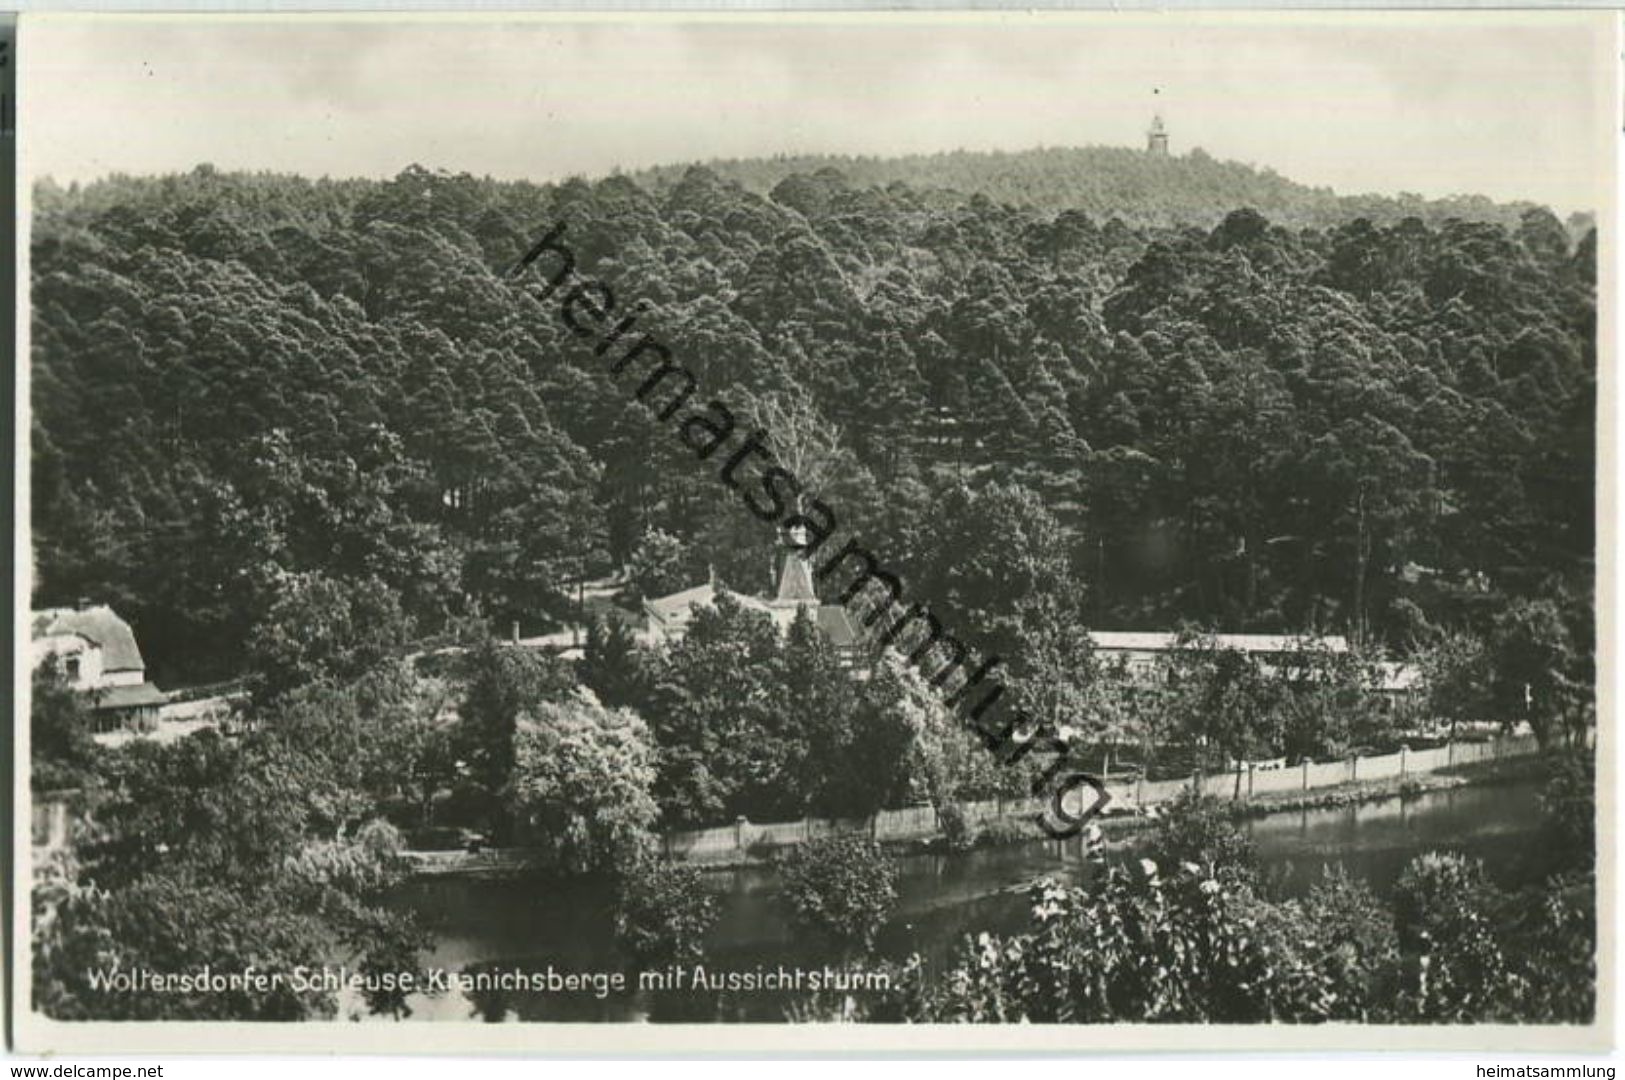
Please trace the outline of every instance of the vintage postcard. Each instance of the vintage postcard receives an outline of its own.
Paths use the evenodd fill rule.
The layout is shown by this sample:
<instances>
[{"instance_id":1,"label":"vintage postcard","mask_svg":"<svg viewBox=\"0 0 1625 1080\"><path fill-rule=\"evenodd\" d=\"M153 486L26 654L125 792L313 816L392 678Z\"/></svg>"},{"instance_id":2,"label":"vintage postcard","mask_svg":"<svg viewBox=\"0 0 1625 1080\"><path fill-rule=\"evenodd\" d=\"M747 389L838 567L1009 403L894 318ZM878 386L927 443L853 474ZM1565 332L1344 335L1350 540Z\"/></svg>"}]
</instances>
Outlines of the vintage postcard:
<instances>
[{"instance_id":1,"label":"vintage postcard","mask_svg":"<svg viewBox=\"0 0 1625 1080\"><path fill-rule=\"evenodd\" d=\"M25 17L17 36L19 199L14 1032L24 1051L581 1051L1605 1049L1612 1038L1613 756L1607 504L1615 318L1616 15L1500 13Z\"/></svg>"}]
</instances>

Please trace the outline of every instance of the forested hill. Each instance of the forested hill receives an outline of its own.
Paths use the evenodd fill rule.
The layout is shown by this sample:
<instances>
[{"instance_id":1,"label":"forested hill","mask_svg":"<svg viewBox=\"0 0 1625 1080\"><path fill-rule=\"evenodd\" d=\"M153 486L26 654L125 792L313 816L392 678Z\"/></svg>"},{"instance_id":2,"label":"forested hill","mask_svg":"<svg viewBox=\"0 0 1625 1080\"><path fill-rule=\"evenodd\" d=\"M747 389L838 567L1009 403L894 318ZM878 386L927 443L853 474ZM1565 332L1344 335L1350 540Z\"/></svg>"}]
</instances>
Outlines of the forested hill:
<instances>
[{"instance_id":1,"label":"forested hill","mask_svg":"<svg viewBox=\"0 0 1625 1080\"><path fill-rule=\"evenodd\" d=\"M1348 630L1402 648L1443 626L1486 625L1517 601L1556 604L1538 637L1589 645L1595 424L1595 233L1576 241L1552 214L1530 209L1509 226L1453 219L1292 230L1239 206L1210 229L1156 228L1069 209L1061 213L814 176L784 182L767 198L698 167L657 195L622 177L540 186L407 169L391 181L315 181L197 171L37 191L32 237L32 494L38 604L109 601L131 618L160 682L239 671L245 659L375 634L379 649L474 618L540 629L565 612L580 575L664 559L651 581L693 585L711 568L737 588L764 588L779 542L605 371L605 362L509 269L551 223L563 221L580 270L610 283L623 306L647 302L640 324L697 373L706 394L800 418L802 475L948 622L984 643L1020 650L1036 596L1070 604L1072 626L1168 628L1187 618L1232 631Z\"/></svg>"},{"instance_id":2,"label":"forested hill","mask_svg":"<svg viewBox=\"0 0 1625 1080\"><path fill-rule=\"evenodd\" d=\"M1305 187L1270 170L1213 158L1200 149L1162 159L1131 148L1094 146L1081 148L1044 148L1018 152L953 152L880 158L837 155L793 155L705 162L705 167L755 193L769 195L791 176L791 201L814 184L809 178L832 169L849 184L866 187L903 183L922 192L936 192L940 204L952 204L978 193L998 202L1051 210L1075 209L1103 219L1118 216L1131 225L1213 227L1231 210L1249 206L1282 226L1327 228L1362 217L1385 225L1413 217L1433 225L1451 217L1514 226L1530 203L1501 204L1479 195L1429 200L1417 195L1336 195L1331 189ZM680 181L688 165L670 165L632 173L632 180L659 193ZM1590 221L1570 223L1582 234Z\"/></svg>"}]
</instances>

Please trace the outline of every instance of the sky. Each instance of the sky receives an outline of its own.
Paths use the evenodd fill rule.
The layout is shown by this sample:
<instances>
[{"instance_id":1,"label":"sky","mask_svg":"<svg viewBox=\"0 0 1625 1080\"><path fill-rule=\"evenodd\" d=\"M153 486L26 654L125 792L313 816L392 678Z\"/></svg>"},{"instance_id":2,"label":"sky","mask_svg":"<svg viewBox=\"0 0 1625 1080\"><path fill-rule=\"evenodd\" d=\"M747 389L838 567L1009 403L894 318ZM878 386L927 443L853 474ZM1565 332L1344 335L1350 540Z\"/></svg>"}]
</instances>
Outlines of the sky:
<instances>
[{"instance_id":1,"label":"sky","mask_svg":"<svg viewBox=\"0 0 1625 1080\"><path fill-rule=\"evenodd\" d=\"M582 18L542 21L47 17L21 27L19 101L25 177L84 181L111 173L184 172L205 161L221 169L265 169L314 176L392 176L410 164L505 178L554 179L693 160L809 152L869 155L1102 144L1140 147L1153 112L1163 113L1176 155L1199 146L1214 156L1268 167L1296 181L1348 193L1477 194L1545 203L1560 212L1597 208L1612 159L1618 100L1609 72L1614 43L1609 15L1451 14L1424 16L984 16L971 18L858 16L721 19Z\"/></svg>"}]
</instances>

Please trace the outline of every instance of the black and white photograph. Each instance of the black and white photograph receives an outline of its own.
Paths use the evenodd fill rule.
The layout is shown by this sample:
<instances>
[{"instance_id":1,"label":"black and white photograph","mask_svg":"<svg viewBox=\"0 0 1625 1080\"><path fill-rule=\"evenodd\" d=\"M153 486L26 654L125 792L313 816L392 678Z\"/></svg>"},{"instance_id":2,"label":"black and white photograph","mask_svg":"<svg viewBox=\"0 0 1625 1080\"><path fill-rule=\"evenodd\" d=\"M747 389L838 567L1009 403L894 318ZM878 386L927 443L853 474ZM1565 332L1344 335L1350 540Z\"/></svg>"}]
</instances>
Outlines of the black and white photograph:
<instances>
[{"instance_id":1,"label":"black and white photograph","mask_svg":"<svg viewBox=\"0 0 1625 1080\"><path fill-rule=\"evenodd\" d=\"M1158 1049L1407 1047L1595 1051L1612 1042L1613 792L1607 501L1614 334L1619 33L1613 13L24 16L17 29L18 289L13 1024L24 1051L666 1048Z\"/></svg>"}]
</instances>

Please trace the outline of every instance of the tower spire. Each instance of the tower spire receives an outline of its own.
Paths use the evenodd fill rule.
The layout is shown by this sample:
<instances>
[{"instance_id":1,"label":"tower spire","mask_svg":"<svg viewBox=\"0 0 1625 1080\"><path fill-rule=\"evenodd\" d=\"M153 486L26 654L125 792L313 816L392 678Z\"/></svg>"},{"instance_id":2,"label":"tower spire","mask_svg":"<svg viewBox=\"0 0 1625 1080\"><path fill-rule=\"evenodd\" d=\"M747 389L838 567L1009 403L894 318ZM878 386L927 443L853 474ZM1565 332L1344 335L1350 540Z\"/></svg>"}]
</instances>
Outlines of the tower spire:
<instances>
[{"instance_id":1,"label":"tower spire","mask_svg":"<svg viewBox=\"0 0 1625 1080\"><path fill-rule=\"evenodd\" d=\"M1153 120L1147 134L1147 153L1154 156L1164 157L1168 156L1168 133L1160 112L1154 115Z\"/></svg>"}]
</instances>

